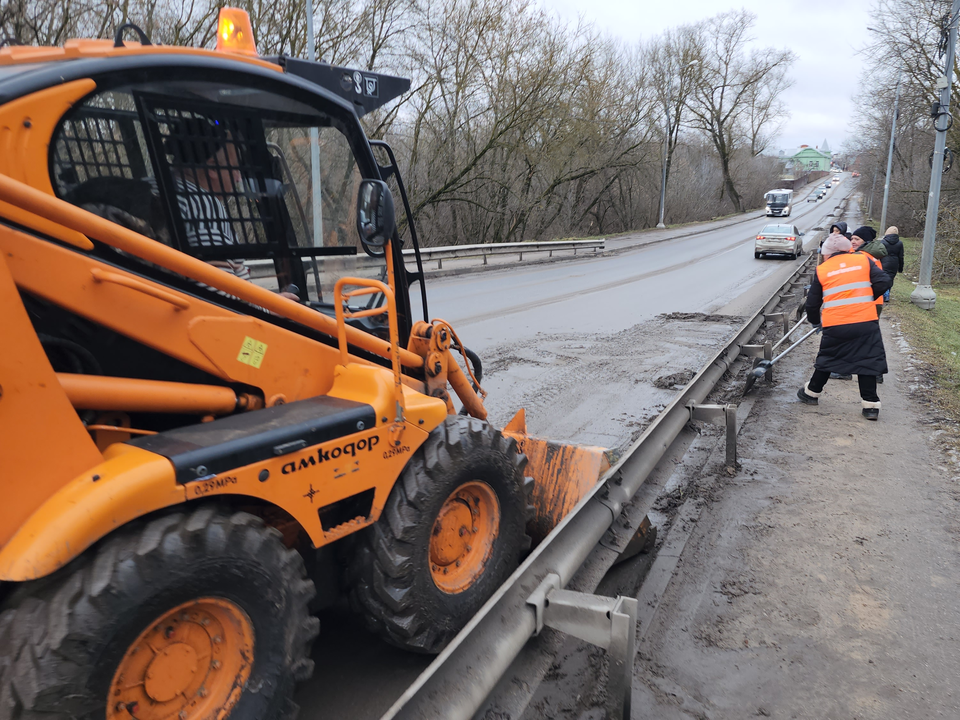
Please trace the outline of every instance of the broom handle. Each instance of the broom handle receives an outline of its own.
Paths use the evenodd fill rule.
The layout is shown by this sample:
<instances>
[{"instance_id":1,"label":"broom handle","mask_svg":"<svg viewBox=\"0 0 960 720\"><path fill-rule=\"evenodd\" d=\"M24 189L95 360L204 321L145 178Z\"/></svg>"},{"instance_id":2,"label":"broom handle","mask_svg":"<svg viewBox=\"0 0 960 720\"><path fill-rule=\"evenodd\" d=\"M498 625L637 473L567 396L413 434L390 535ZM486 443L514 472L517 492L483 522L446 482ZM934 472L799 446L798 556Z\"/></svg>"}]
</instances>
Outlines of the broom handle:
<instances>
[{"instance_id":1,"label":"broom handle","mask_svg":"<svg viewBox=\"0 0 960 720\"><path fill-rule=\"evenodd\" d=\"M815 327L808 332L777 356L771 360L771 366L777 362L783 357L803 342L812 335L818 332L820 329Z\"/></svg>"},{"instance_id":2,"label":"broom handle","mask_svg":"<svg viewBox=\"0 0 960 720\"><path fill-rule=\"evenodd\" d=\"M787 340L792 333L797 330L800 326L805 320L806 316L804 315L777 343L772 346L771 351L776 350L783 342Z\"/></svg>"}]
</instances>

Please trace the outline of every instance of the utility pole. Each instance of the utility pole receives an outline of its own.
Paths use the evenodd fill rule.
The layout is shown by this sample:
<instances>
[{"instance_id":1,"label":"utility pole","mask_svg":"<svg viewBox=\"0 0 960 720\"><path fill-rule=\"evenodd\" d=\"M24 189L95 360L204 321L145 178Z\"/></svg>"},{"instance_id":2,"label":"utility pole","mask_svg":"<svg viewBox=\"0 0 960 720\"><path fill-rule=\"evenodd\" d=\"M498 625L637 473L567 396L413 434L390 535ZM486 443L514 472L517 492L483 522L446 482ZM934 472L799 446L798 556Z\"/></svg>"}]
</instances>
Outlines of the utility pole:
<instances>
[{"instance_id":1,"label":"utility pole","mask_svg":"<svg viewBox=\"0 0 960 720\"><path fill-rule=\"evenodd\" d=\"M322 206L320 172L318 127L310 127L311 168L312 186L311 200L313 223L313 238L314 246L324 246L322 226ZM307 28L307 56L310 61L316 61L316 48L313 15L313 0L306 0Z\"/></svg>"},{"instance_id":2,"label":"utility pole","mask_svg":"<svg viewBox=\"0 0 960 720\"><path fill-rule=\"evenodd\" d=\"M892 125L886 170L883 200L879 232L884 233L886 226L889 192L891 177L895 138L896 129L898 117L898 107L900 94L902 75L902 71L898 74L893 111Z\"/></svg>"},{"instance_id":3,"label":"utility pole","mask_svg":"<svg viewBox=\"0 0 960 720\"><path fill-rule=\"evenodd\" d=\"M659 221L656 227L659 229L665 229L664 219L665 203L665 191L667 176L667 163L669 148L670 133L669 108L665 108L665 124L664 147L662 167L662 175L660 196L659 217Z\"/></svg>"},{"instance_id":4,"label":"utility pole","mask_svg":"<svg viewBox=\"0 0 960 720\"><path fill-rule=\"evenodd\" d=\"M871 189L871 193L868 201L867 216L872 218L873 202L875 194L875 190L878 177L878 170L875 170L873 181Z\"/></svg>"},{"instance_id":5,"label":"utility pole","mask_svg":"<svg viewBox=\"0 0 960 720\"><path fill-rule=\"evenodd\" d=\"M667 166L669 155L669 147L671 132L669 113L670 105L674 97L673 82L671 78L668 96L664 105L665 115L665 127L664 150L661 185L658 229L664 229L665 195L667 176ZM692 59L682 66L679 72L679 85L676 90L678 94L683 93L685 72L701 63L699 59ZM678 109L678 128L680 117Z\"/></svg>"},{"instance_id":6,"label":"utility pole","mask_svg":"<svg viewBox=\"0 0 960 720\"><path fill-rule=\"evenodd\" d=\"M946 133L952 123L949 108L957 34L957 23L960 12L960 0L953 0L948 23L948 40L945 63L945 76L937 79L937 86L940 90L939 104L935 106L934 123L936 134L922 248L919 283L911 295L911 301L920 308L930 310L935 307L936 295L931 285L933 261L946 137Z\"/></svg>"}]
</instances>

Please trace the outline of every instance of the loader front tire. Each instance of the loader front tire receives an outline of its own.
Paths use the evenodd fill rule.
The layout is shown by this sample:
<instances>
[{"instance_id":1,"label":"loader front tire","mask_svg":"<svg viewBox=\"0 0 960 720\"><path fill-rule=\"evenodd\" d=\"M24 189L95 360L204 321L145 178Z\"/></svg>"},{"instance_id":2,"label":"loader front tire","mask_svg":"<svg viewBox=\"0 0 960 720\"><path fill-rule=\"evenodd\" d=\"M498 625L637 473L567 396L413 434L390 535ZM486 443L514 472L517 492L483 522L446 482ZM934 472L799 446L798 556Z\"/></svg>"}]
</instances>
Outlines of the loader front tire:
<instances>
[{"instance_id":1,"label":"loader front tire","mask_svg":"<svg viewBox=\"0 0 960 720\"><path fill-rule=\"evenodd\" d=\"M391 492L379 521L359 534L347 570L352 603L365 617L369 628L392 644L410 650L427 653L439 652L518 566L521 554L531 546L525 529L532 510L528 503L533 480L523 476L527 458L517 452L516 444L482 420L453 415L435 429L407 465Z\"/></svg>"},{"instance_id":2,"label":"loader front tire","mask_svg":"<svg viewBox=\"0 0 960 720\"><path fill-rule=\"evenodd\" d=\"M235 720L288 719L297 715L292 696L295 681L308 679L314 669L308 653L320 623L306 609L315 592L300 556L282 544L279 533L253 515L206 506L189 513L174 511L116 532L51 577L17 587L0 612L0 720L25 718L121 720L169 717L190 720L219 716Z\"/></svg>"}]
</instances>

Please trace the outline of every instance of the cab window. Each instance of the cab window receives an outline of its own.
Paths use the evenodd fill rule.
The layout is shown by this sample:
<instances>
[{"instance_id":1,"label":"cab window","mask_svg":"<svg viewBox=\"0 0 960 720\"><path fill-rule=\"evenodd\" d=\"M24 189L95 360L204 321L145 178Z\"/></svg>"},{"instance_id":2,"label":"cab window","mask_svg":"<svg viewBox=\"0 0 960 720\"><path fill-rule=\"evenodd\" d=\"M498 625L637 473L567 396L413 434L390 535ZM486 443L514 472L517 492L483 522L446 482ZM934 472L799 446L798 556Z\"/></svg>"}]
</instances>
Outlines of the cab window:
<instances>
[{"instance_id":1,"label":"cab window","mask_svg":"<svg viewBox=\"0 0 960 720\"><path fill-rule=\"evenodd\" d=\"M58 197L272 290L291 292L322 310L329 310L334 282L342 276L385 278L385 260L366 255L360 247L355 224L356 198L361 177L350 142L336 120L298 101L254 88L189 81L165 81L126 86L95 94L63 119L51 146L52 182Z\"/></svg>"}]
</instances>

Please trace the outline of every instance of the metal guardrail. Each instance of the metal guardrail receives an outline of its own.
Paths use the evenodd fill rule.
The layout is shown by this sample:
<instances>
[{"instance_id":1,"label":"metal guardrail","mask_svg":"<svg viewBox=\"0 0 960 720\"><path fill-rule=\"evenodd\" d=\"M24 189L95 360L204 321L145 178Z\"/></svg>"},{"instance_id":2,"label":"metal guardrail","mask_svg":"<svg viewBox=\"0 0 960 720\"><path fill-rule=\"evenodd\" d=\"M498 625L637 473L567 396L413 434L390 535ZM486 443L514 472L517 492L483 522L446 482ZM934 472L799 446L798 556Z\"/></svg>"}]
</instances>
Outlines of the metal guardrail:
<instances>
[{"instance_id":1,"label":"metal guardrail","mask_svg":"<svg viewBox=\"0 0 960 720\"><path fill-rule=\"evenodd\" d=\"M385 714L382 720L411 720L415 718L443 718L447 720L471 720L542 623L542 601L545 582L562 591L618 521L632 513L629 504L639 492L645 480L693 415L692 408L702 403L776 307L785 300L797 301L791 290L802 276L809 276L808 267L813 253L711 360L696 375L571 513L557 526ZM612 565L618 554L615 548L607 553L603 562ZM594 590L601 574L593 569L597 579L588 590ZM621 534L632 534L637 528L624 528ZM629 717L629 699L623 709Z\"/></svg>"},{"instance_id":2,"label":"metal guardrail","mask_svg":"<svg viewBox=\"0 0 960 720\"><path fill-rule=\"evenodd\" d=\"M421 248L421 255L424 261L437 261L438 269L442 269L442 260L449 259L471 257L483 257L483 264L487 265L487 256L518 254L518 261L522 261L524 254L541 253L547 252L551 258L555 252L572 250L575 256L579 250L593 250L594 254L605 249L605 239L587 240L479 244L434 248ZM412 250L403 250L404 255L412 254Z\"/></svg>"},{"instance_id":3,"label":"metal guardrail","mask_svg":"<svg viewBox=\"0 0 960 720\"><path fill-rule=\"evenodd\" d=\"M579 252L592 250L594 255L605 250L605 239L592 239L590 240L575 240L532 242L475 244L429 248L421 248L421 256L424 262L437 262L437 269L442 269L443 260L473 257L482 257L485 266L489 256L506 255L518 255L518 261L522 261L524 254L548 253L548 257L553 257L554 252L572 252L575 256ZM273 260L252 260L245 262L253 278L269 277L274 274ZM355 256L359 267L380 267L382 260L362 254ZM402 251L405 258L414 259L414 249L407 249ZM312 263L312 258L302 258L305 264Z\"/></svg>"}]
</instances>

